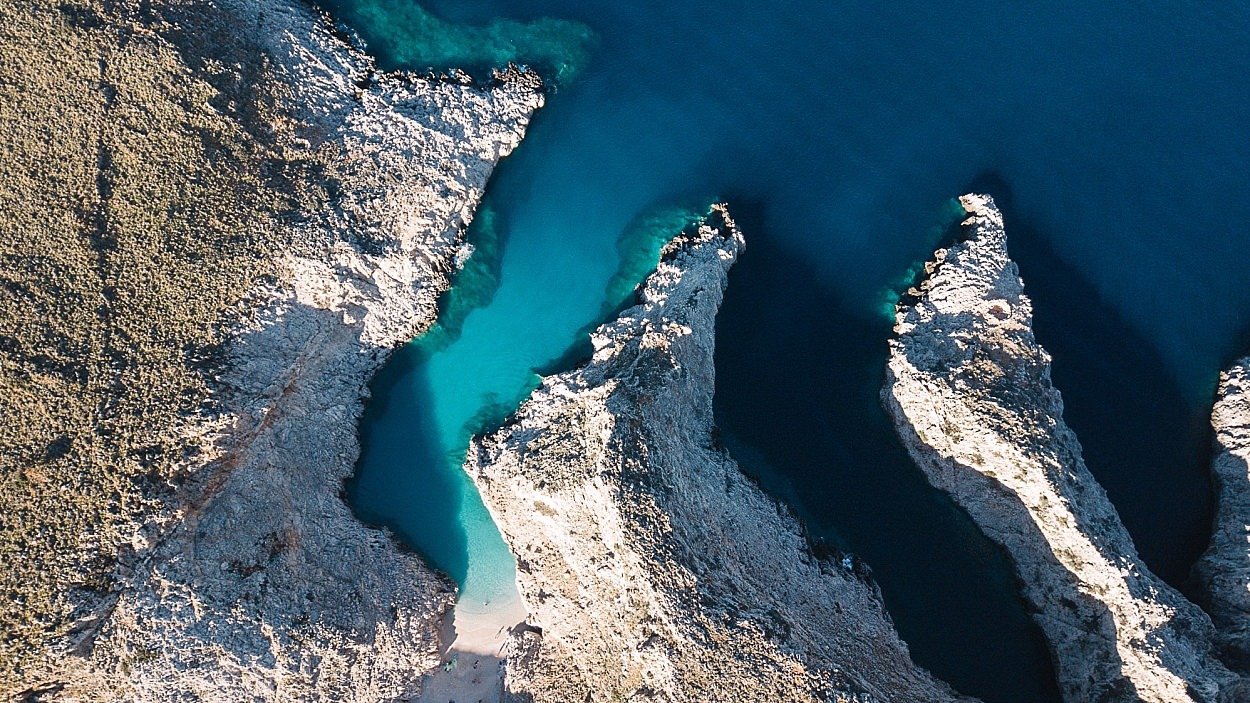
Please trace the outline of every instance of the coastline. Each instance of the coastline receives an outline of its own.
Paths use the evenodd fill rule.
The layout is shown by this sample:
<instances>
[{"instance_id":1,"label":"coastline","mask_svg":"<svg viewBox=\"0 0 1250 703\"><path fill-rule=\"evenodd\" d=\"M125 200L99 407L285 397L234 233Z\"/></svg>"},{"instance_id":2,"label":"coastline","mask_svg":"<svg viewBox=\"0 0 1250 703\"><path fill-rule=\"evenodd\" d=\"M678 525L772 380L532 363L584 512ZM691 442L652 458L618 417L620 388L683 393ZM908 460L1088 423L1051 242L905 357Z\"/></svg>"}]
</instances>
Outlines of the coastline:
<instances>
[{"instance_id":1,"label":"coastline","mask_svg":"<svg viewBox=\"0 0 1250 703\"><path fill-rule=\"evenodd\" d=\"M938 251L926 267L927 278L899 304L882 399L912 457L934 485L950 494L986 533L1010 553L1037 618L1054 650L1060 685L1066 700L1216 701L1238 686L1236 677L1211 657L1212 627L1208 616L1147 570L1105 494L1084 465L1078 440L1063 422L1062 399L1050 380L1050 358L1032 336L1031 308L1016 266L1008 257L1001 213L989 196L967 195L961 199L969 215L961 241Z\"/></svg>"},{"instance_id":2,"label":"coastline","mask_svg":"<svg viewBox=\"0 0 1250 703\"><path fill-rule=\"evenodd\" d=\"M1221 374L1210 421L1214 432L1211 470L1217 491L1216 512L1209 548L1194 568L1194 575L1205 592L1206 604L1215 624L1222 659L1230 666L1244 671L1250 669L1250 592L1246 589L1250 580L1250 549L1247 544L1250 514L1250 435L1250 358L1242 358Z\"/></svg>"},{"instance_id":3,"label":"coastline","mask_svg":"<svg viewBox=\"0 0 1250 703\"><path fill-rule=\"evenodd\" d=\"M851 557L814 548L792 510L744 476L722 443L712 412L714 317L744 239L723 205L669 242L634 306L593 332L594 356L576 369L550 375L504 425L472 441L465 468L520 561L516 591L489 603L455 602L456 586L382 528L360 523L342 495L360 455L359 426L373 376L398 347L433 324L492 168L517 146L545 95L538 76L513 67L479 82L461 72L426 76L381 72L348 32L306 0L205 0L201 3L76 1L24 13L54 28L52 48L88 46L84 61L36 86L46 122L3 121L22 169L50 125L63 130L68 151L33 163L50 184L69 171L66 194L14 217L14 273L4 281L0 409L29 427L4 427L0 468L11 470L0 513L9 600L0 611L0 695L32 700L573 700L611 696L653 700L708 700L728 689L748 700L968 700L913 663L867 570ZM883 401L915 462L1016 559L1017 574L1054 646L1067 699L1235 701L1250 687L1213 658L1241 673L1248 661L1243 492L1246 456L1245 360L1226 374L1212 418L1220 450L1213 467L1224 489L1213 547L1197 572L1213 595L1215 624L1143 567L1106 496L1087 471L1049 375L1049 355L1032 339L1030 303L1006 251L1001 217L991 199L966 195L971 238L936 254L924 283L901 305ZM56 106L72 98L77 101L61 127ZM926 304L954 316L923 320Z\"/></svg>"},{"instance_id":4,"label":"coastline","mask_svg":"<svg viewBox=\"0 0 1250 703\"><path fill-rule=\"evenodd\" d=\"M515 591L506 600L494 600L482 608L460 601L445 615L440 626L443 645L440 655L440 665L422 679L419 701L431 703L465 700L486 703L502 703L507 697L505 687L505 670L507 659L512 653L512 643L517 634L524 631L529 614L519 593Z\"/></svg>"},{"instance_id":5,"label":"coastline","mask_svg":"<svg viewBox=\"0 0 1250 703\"><path fill-rule=\"evenodd\" d=\"M850 560L816 556L794 514L748 479L718 441L712 415L714 322L732 266L745 242L724 206L716 205L703 221L689 226L663 247L658 268L637 291L637 304L593 332L593 358L574 370L548 376L501 429L475 439L465 464L517 558L520 590L531 613L530 626L517 633L505 678L510 699L539 701L600 700L721 700L728 691L741 700L897 700L942 701L967 700L914 664L890 623L876 589Z\"/></svg>"},{"instance_id":6,"label":"coastline","mask_svg":"<svg viewBox=\"0 0 1250 703\"><path fill-rule=\"evenodd\" d=\"M325 199L284 211L242 215L238 227L262 232L275 243L268 270L215 316L224 320L220 360L206 367L211 407L177 430L195 450L176 466L173 493L161 512L137 514L130 546L112 577L111 595L37 666L30 662L13 692L46 692L95 700L165 699L191 695L206 700L262 698L366 700L414 695L424 673L439 664L438 622L450 608L454 586L396 543L388 533L361 525L340 498L341 482L352 473L359 450L357 427L370 376L394 349L431 324L466 227L495 163L514 149L543 97L538 77L518 70L501 71L484 87L461 75L431 80L414 75L378 73L369 58L341 40L326 17L287 0L222 0L197 21L239 37L247 51L256 51L277 97L262 129L271 131L279 163L315 188L328 188ZM151 16L125 16L154 47L166 47L162 32L179 34L178 10L156 5ZM464 646L480 646L475 632L461 635Z\"/></svg>"}]
</instances>

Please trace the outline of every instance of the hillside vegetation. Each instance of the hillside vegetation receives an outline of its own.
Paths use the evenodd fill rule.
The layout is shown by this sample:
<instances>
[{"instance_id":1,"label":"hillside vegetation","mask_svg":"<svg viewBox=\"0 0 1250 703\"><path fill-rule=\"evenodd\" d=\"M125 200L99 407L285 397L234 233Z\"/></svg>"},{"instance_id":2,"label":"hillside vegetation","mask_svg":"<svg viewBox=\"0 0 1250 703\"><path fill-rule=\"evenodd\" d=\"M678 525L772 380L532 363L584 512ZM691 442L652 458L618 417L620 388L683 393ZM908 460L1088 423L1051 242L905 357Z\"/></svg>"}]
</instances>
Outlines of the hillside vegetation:
<instances>
[{"instance_id":1,"label":"hillside vegetation","mask_svg":"<svg viewBox=\"0 0 1250 703\"><path fill-rule=\"evenodd\" d=\"M326 194L317 184L334 155L293 147L293 125L265 58L207 3L170 0L40 2L0 4L0 681L19 680L50 651L75 647L109 605L116 569L123 568L138 525L153 525L177 497L177 466L201 449L179 429L213 411L210 378L224 327L248 290L272 272L275 251L294 244L278 240L284 214L324 206Z\"/></svg>"}]
</instances>

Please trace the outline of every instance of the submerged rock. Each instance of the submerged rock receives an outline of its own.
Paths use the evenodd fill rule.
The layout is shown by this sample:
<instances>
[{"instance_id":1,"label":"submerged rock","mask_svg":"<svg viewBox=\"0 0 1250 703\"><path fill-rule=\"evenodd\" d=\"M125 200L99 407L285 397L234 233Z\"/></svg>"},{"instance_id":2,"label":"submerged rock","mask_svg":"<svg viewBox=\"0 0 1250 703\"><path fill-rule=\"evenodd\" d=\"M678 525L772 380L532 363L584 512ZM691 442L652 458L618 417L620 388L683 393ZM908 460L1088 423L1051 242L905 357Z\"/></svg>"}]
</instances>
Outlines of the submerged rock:
<instances>
[{"instance_id":1,"label":"submerged rock","mask_svg":"<svg viewBox=\"0 0 1250 703\"><path fill-rule=\"evenodd\" d=\"M473 442L465 466L517 558L519 585L532 625L514 638L505 678L511 701L648 700L765 700L951 701L960 697L913 663L885 613L878 590L863 575L835 560L814 554L794 514L748 479L719 442L712 412L714 323L730 268L744 244L723 206L716 206L700 226L688 228L664 248L661 261L638 294L638 304L593 333L594 356L579 369L548 377L504 427Z\"/></svg>"},{"instance_id":2,"label":"submerged rock","mask_svg":"<svg viewBox=\"0 0 1250 703\"><path fill-rule=\"evenodd\" d=\"M1210 547L1194 568L1199 581L1206 592L1208 609L1218 630L1218 639L1226 662L1242 670L1250 670L1250 358L1243 358L1221 375L1211 421L1215 436L1215 454L1212 467L1217 489L1216 514Z\"/></svg>"},{"instance_id":3,"label":"submerged rock","mask_svg":"<svg viewBox=\"0 0 1250 703\"><path fill-rule=\"evenodd\" d=\"M1111 503L1084 464L1076 436L1063 422L1063 403L1050 378L1050 358L1033 337L1031 307L1016 266L1008 256L1001 214L990 197L970 194L961 199L970 216L964 224L965 239L937 253L926 269L929 277L899 305L882 399L902 440L932 484L951 495L990 538L1006 548L1055 657L1059 684L1067 701L1235 701L1236 678L1213 657L1214 628L1206 615L1146 569Z\"/></svg>"}]
</instances>

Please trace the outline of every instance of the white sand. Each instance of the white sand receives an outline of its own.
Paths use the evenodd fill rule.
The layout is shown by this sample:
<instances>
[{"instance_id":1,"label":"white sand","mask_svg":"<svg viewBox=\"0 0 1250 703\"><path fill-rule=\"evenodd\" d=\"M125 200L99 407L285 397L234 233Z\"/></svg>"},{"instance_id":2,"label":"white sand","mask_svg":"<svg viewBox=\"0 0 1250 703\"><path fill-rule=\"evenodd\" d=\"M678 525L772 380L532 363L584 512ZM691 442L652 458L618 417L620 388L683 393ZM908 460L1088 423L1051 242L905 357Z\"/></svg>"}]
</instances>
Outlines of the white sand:
<instances>
[{"instance_id":1,"label":"white sand","mask_svg":"<svg viewBox=\"0 0 1250 703\"><path fill-rule=\"evenodd\" d=\"M527 614L518 592L513 588L506 596L487 603L458 602L445 624L444 641L451 641L443 656L443 667L425 678L419 703L501 703L503 690L503 649L514 626L525 621Z\"/></svg>"}]
</instances>

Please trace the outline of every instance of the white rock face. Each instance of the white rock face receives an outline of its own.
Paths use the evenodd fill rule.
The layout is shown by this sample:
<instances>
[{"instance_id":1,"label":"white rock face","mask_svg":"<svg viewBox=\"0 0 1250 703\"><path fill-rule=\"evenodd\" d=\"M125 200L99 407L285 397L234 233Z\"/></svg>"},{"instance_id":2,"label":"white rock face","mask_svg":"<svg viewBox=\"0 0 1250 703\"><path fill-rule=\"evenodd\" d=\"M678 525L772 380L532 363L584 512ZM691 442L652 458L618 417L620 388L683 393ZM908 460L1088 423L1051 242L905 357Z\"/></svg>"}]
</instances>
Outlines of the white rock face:
<instances>
[{"instance_id":1,"label":"white rock face","mask_svg":"<svg viewBox=\"0 0 1250 703\"><path fill-rule=\"evenodd\" d=\"M1217 489L1216 516L1211 544L1195 570L1209 598L1209 609L1218 631L1219 642L1227 661L1243 669L1250 669L1250 357L1239 361L1221 375L1212 416L1216 451L1212 468Z\"/></svg>"},{"instance_id":2,"label":"white rock face","mask_svg":"<svg viewBox=\"0 0 1250 703\"><path fill-rule=\"evenodd\" d=\"M934 485L950 494L989 536L1008 551L1055 656L1061 690L1067 701L1236 701L1236 679L1212 655L1214 629L1206 615L1146 569L1108 498L1084 465L1078 440L1064 423L1062 399L1050 380L1050 357L1036 342L1031 327L1031 307L1015 264L1008 257L1001 214L988 196L968 195L961 199L971 216L965 223L966 240L937 252L914 302L899 303L883 400L913 458Z\"/></svg>"},{"instance_id":3,"label":"white rock face","mask_svg":"<svg viewBox=\"0 0 1250 703\"><path fill-rule=\"evenodd\" d=\"M516 638L506 677L510 700L805 701L813 700L950 701L960 697L913 664L884 612L877 588L838 561L814 556L793 513L749 481L718 441L712 417L714 322L730 268L743 246L742 237L719 206L701 227L686 231L666 246L661 263L639 294L639 304L594 332L594 357L579 370L548 377L506 426L473 444L465 465L518 559L520 589L536 628Z\"/></svg>"},{"instance_id":4,"label":"white rock face","mask_svg":"<svg viewBox=\"0 0 1250 703\"><path fill-rule=\"evenodd\" d=\"M414 695L423 672L439 663L437 624L453 601L454 586L398 547L386 533L359 524L340 497L341 484L352 472L359 452L357 429L368 381L390 352L432 322L460 240L495 163L515 147L542 98L533 75L502 75L491 88L375 73L369 61L332 35L328 23L301 4L277 0L223 0L220 6L264 39L276 69L284 74L304 133L346 153L340 196L332 211L308 214L290 231L293 245L278 281L255 293L228 348L230 368L218 378L225 401L219 422L198 429L205 452L189 462L184 506L135 542L137 551L112 608L62 695L66 699L160 701L374 701Z\"/></svg>"}]
</instances>

